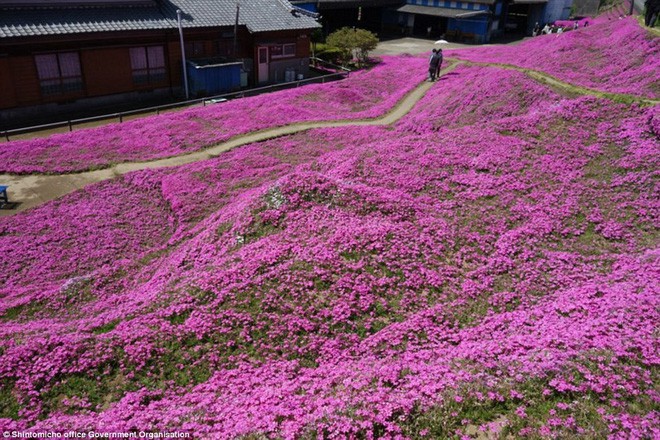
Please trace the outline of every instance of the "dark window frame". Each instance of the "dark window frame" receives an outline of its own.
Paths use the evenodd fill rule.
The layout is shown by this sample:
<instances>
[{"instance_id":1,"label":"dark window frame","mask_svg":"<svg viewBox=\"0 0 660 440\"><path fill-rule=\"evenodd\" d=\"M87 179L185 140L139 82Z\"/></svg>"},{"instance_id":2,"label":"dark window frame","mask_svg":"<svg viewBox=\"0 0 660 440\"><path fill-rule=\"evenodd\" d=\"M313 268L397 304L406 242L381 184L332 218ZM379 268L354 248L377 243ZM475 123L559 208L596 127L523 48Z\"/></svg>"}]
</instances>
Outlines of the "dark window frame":
<instances>
[{"instance_id":1,"label":"dark window frame","mask_svg":"<svg viewBox=\"0 0 660 440\"><path fill-rule=\"evenodd\" d=\"M167 80L167 64L165 58L165 47L162 45L152 45L148 46L142 46L132 47L129 49L129 53L131 64L132 77L134 85L141 86L149 86L165 84ZM153 48L159 48L161 51L160 55L162 59L162 65L153 65L156 60L152 59L149 54L149 49ZM145 67L135 67L132 52L137 50L141 50Z\"/></svg>"},{"instance_id":2,"label":"dark window frame","mask_svg":"<svg viewBox=\"0 0 660 440\"><path fill-rule=\"evenodd\" d=\"M271 59L294 58L296 55L297 47L296 43L282 43L284 44L270 45ZM287 53L287 48L291 49Z\"/></svg>"},{"instance_id":3,"label":"dark window frame","mask_svg":"<svg viewBox=\"0 0 660 440\"><path fill-rule=\"evenodd\" d=\"M48 98L75 95L81 95L84 91L84 81L82 73L82 66L80 60L80 53L77 51L67 51L65 52L59 52L36 54L34 56L34 60L40 87L41 95ZM57 70L57 76L48 77L42 78L40 71L40 57L54 57ZM63 57L71 55L75 55L77 66L77 73L72 75L65 74L63 67Z\"/></svg>"}]
</instances>

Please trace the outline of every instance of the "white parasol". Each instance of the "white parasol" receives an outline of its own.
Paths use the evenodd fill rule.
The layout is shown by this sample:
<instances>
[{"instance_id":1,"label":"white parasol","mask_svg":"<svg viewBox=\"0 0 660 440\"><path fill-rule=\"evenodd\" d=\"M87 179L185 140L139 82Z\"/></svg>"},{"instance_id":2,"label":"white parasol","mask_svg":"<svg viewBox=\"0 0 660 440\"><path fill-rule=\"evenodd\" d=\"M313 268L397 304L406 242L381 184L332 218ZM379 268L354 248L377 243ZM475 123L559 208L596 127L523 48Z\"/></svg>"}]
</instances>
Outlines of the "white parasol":
<instances>
[{"instance_id":1,"label":"white parasol","mask_svg":"<svg viewBox=\"0 0 660 440\"><path fill-rule=\"evenodd\" d=\"M449 44L449 42L445 40L441 39L442 40L435 41L434 45L435 44Z\"/></svg>"}]
</instances>

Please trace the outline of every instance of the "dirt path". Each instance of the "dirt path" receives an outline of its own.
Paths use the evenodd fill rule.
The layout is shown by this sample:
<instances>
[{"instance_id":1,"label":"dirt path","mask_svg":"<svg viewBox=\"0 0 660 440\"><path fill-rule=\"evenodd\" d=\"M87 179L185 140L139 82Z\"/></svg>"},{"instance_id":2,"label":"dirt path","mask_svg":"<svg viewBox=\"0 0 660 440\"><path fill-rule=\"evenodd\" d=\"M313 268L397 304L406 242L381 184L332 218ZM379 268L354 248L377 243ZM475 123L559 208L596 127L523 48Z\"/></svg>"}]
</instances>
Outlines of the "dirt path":
<instances>
[{"instance_id":1,"label":"dirt path","mask_svg":"<svg viewBox=\"0 0 660 440\"><path fill-rule=\"evenodd\" d=\"M0 182L10 186L10 200L18 203L17 208L0 210L0 216L8 216L41 204L82 188L92 183L110 179L134 171L177 166L210 159L236 147L289 135L312 129L352 126L391 125L406 115L434 84L425 81L399 101L388 113L379 118L364 120L348 120L320 121L297 123L244 134L199 152L150 161L117 164L111 168L95 171L56 175L18 175L4 174L0 175ZM523 72L535 80L551 87L559 89L574 95L591 95L626 103L637 102L644 105L658 105L660 100L648 99L629 95L598 91L584 87L572 85L540 71L505 64L469 62L460 60L441 70L444 75L460 65L491 66Z\"/></svg>"},{"instance_id":2,"label":"dirt path","mask_svg":"<svg viewBox=\"0 0 660 440\"><path fill-rule=\"evenodd\" d=\"M640 97L638 96L620 93L602 91L582 86L578 86L561 80L544 72L532 69L517 66L509 64L465 61L460 60L457 64L462 64L474 66L487 66L518 71L527 75L534 80L547 86L561 90L571 95L588 95L628 104L636 102L648 106L656 105L660 104L660 100Z\"/></svg>"},{"instance_id":3,"label":"dirt path","mask_svg":"<svg viewBox=\"0 0 660 440\"><path fill-rule=\"evenodd\" d=\"M134 171L183 165L213 158L233 148L293 134L312 129L351 126L386 125L393 124L408 113L434 84L425 81L404 97L386 114L379 118L364 120L351 120L319 121L290 124L241 135L222 143L198 152L151 161L122 163L103 170L55 175L22 175L0 174L0 182L10 187L10 201L18 203L15 209L0 210L0 216L12 215L83 188L87 185L116 177ZM453 64L442 70L442 75L456 68L457 64Z\"/></svg>"}]
</instances>

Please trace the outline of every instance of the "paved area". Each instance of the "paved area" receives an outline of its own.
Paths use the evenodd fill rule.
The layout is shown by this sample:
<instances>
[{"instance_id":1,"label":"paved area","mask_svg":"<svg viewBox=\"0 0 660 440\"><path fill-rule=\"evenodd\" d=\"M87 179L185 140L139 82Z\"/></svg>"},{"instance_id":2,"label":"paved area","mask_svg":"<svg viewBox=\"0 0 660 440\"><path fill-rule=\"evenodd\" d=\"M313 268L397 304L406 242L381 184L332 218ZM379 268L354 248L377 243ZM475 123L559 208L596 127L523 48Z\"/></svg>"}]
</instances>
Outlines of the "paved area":
<instances>
[{"instance_id":1,"label":"paved area","mask_svg":"<svg viewBox=\"0 0 660 440\"><path fill-rule=\"evenodd\" d=\"M382 55L395 55L407 53L409 54L430 53L433 48L441 48L445 50L465 49L483 46L516 45L531 37L525 37L523 38L514 36L506 38L502 37L496 42L485 44L470 44L450 42L439 44L434 43L440 40L409 37L405 37L396 39L381 41L376 48L371 54L375 56Z\"/></svg>"},{"instance_id":2,"label":"paved area","mask_svg":"<svg viewBox=\"0 0 660 440\"><path fill-rule=\"evenodd\" d=\"M433 40L409 37L405 37L403 38L385 41L380 42L375 50L371 54L375 56L382 55L396 55L406 53L410 54L429 53L433 48L452 49L457 49L468 48L478 46L473 44L450 43L442 44L433 44L438 40Z\"/></svg>"}]
</instances>

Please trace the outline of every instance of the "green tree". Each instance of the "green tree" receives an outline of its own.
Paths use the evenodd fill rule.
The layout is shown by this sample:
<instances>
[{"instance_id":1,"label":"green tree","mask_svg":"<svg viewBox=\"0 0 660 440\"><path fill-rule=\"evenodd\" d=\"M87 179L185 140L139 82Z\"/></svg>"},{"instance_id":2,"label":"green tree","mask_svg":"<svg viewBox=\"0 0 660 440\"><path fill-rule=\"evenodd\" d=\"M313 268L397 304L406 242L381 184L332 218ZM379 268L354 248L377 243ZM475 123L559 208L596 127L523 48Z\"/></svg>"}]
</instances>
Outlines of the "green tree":
<instances>
[{"instance_id":1,"label":"green tree","mask_svg":"<svg viewBox=\"0 0 660 440\"><path fill-rule=\"evenodd\" d=\"M329 35L326 41L328 45L337 49L340 53L340 61L342 65L348 64L353 58L357 59L359 64L367 62L369 52L375 49L378 43L378 38L372 32L362 29L353 29L348 27L344 27L336 31Z\"/></svg>"},{"instance_id":2,"label":"green tree","mask_svg":"<svg viewBox=\"0 0 660 440\"><path fill-rule=\"evenodd\" d=\"M369 52L373 51L377 46L379 40L376 35L369 31L362 29L356 29L354 37L357 58L360 62L365 63L368 61Z\"/></svg>"},{"instance_id":3,"label":"green tree","mask_svg":"<svg viewBox=\"0 0 660 440\"><path fill-rule=\"evenodd\" d=\"M351 60L353 56L353 49L355 48L354 35L354 30L348 27L344 27L332 33L327 37L326 42L329 46L336 48L339 52L339 58L342 65L348 64Z\"/></svg>"}]
</instances>

